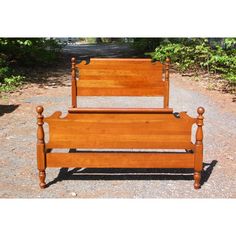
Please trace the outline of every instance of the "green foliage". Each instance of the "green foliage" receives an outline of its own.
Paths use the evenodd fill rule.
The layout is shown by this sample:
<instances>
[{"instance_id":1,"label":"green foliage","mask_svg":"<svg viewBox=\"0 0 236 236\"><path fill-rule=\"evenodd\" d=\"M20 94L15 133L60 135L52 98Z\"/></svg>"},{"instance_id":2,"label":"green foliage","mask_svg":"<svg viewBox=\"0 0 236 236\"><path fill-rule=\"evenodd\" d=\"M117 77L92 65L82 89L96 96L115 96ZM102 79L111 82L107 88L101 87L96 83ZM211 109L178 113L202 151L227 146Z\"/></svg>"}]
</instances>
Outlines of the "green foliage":
<instances>
[{"instance_id":1,"label":"green foliage","mask_svg":"<svg viewBox=\"0 0 236 236\"><path fill-rule=\"evenodd\" d=\"M55 39L37 38L2 38L0 41L0 49L1 53L7 56L8 60L12 63L16 63L19 65L27 66L31 66L37 64L44 66L52 64L57 58L59 52L61 48L61 46Z\"/></svg>"},{"instance_id":2,"label":"green foliage","mask_svg":"<svg viewBox=\"0 0 236 236\"><path fill-rule=\"evenodd\" d=\"M231 38L227 38L219 40L213 40L202 38L195 38L193 39L178 39L172 40L172 39L163 41L155 50L156 51L149 53L153 60L157 60L164 61L166 57L170 57L177 69L183 72L191 70L196 72L196 73L200 70L205 70L209 73L218 73L222 74L222 77L228 80L233 83L236 83L236 39Z\"/></svg>"},{"instance_id":3,"label":"green foliage","mask_svg":"<svg viewBox=\"0 0 236 236\"><path fill-rule=\"evenodd\" d=\"M22 80L23 81L25 77L19 75L17 76L11 76L3 79L3 84L1 84L0 89L1 93L3 90L3 92L7 92L15 90L18 86L22 84Z\"/></svg>"},{"instance_id":4,"label":"green foliage","mask_svg":"<svg viewBox=\"0 0 236 236\"><path fill-rule=\"evenodd\" d=\"M61 47L62 47L57 40L48 38L0 38L0 91L10 91L14 89L21 84L24 77L17 74L15 68L19 66L31 66L29 67L38 66L46 66L50 65L55 62L58 57Z\"/></svg>"}]
</instances>

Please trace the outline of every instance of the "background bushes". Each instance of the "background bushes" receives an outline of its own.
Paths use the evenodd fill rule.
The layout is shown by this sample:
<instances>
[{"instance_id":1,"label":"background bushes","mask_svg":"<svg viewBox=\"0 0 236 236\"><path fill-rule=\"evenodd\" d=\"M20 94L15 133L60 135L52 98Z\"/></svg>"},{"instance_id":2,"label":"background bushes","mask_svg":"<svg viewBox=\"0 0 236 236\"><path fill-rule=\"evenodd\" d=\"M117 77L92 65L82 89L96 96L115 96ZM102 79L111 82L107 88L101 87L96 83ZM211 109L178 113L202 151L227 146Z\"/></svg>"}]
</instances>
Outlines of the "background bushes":
<instances>
[{"instance_id":1,"label":"background bushes","mask_svg":"<svg viewBox=\"0 0 236 236\"><path fill-rule=\"evenodd\" d=\"M58 57L60 50L62 46L57 40L48 38L0 38L0 91L9 91L13 89L17 86L21 84L25 77L20 74L18 74L16 68L20 67L47 66L52 65Z\"/></svg>"},{"instance_id":2,"label":"background bushes","mask_svg":"<svg viewBox=\"0 0 236 236\"><path fill-rule=\"evenodd\" d=\"M183 38L181 39L163 39L160 44L153 52L145 54L150 55L153 60L159 60L163 61L166 57L170 57L172 62L175 66L177 70L181 72L192 71L196 73L203 71L213 74L217 73L227 80L231 83L236 84L236 39L232 38L215 39L199 38Z\"/></svg>"},{"instance_id":3,"label":"background bushes","mask_svg":"<svg viewBox=\"0 0 236 236\"><path fill-rule=\"evenodd\" d=\"M234 86L236 85L236 38L78 38L78 41L84 40L89 43L128 43L138 51L140 56L151 56L153 60L158 60L163 61L167 57L171 58L172 65L180 72L191 72L196 74L204 72L202 73L216 74L227 81ZM63 46L57 39L45 38L0 38L0 91L9 91L20 85L25 78L21 73L17 72L18 67L31 67L36 66L45 67L50 66L57 61L60 51Z\"/></svg>"}]
</instances>

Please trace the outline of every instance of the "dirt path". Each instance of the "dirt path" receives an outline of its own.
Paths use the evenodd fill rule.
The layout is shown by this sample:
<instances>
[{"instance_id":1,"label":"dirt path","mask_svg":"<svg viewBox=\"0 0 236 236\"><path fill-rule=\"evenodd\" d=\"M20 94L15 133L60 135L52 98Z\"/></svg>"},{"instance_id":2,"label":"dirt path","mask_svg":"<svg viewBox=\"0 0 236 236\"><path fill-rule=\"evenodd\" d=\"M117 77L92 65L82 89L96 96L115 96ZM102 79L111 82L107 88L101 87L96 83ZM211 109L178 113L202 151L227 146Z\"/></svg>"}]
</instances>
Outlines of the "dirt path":
<instances>
[{"instance_id":1,"label":"dirt path","mask_svg":"<svg viewBox=\"0 0 236 236\"><path fill-rule=\"evenodd\" d=\"M1 145L0 156L0 197L4 198L15 197L29 198L34 197L73 197L71 193L76 193L78 198L168 198L172 197L187 198L205 198L209 197L220 198L236 198L236 104L232 102L232 96L213 91L209 91L198 86L196 82L190 81L185 77L172 73L171 80L170 106L176 111L186 110L192 116L196 116L196 110L198 106L204 106L206 110L204 132L204 168L202 188L198 191L194 190L192 176L187 173L181 174L177 172L169 174L158 170L151 170L151 173L144 169L136 171L132 170L76 169L47 169L47 183L50 183L50 187L44 190L39 190L36 166L35 148L36 140L36 129L35 106L41 104L45 107L45 115L49 115L56 110L62 110L64 115L70 103L70 67L69 56L74 55L79 56L83 55L103 56L107 55L116 56L128 55L130 49L126 46L115 45L103 47L83 46L77 48L67 48L66 55L68 63L61 64L44 77L44 83L40 83L38 79L42 74L35 72L36 77L35 82L29 85L20 91L11 94L0 99L0 141ZM78 100L81 106L120 106L124 107L141 106L154 107L160 103L160 99L150 98L135 98L127 100L127 98L103 98L96 99L86 97ZM135 52L131 50L130 53L135 56Z\"/></svg>"}]
</instances>

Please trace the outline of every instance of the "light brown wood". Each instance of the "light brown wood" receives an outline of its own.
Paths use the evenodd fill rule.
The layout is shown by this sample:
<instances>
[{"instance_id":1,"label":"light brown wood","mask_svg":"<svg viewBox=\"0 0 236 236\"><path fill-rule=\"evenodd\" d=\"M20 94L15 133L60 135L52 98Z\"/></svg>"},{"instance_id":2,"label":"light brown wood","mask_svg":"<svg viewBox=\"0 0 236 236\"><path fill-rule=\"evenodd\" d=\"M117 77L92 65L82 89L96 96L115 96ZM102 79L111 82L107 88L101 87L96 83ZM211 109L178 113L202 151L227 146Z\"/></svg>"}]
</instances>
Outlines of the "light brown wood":
<instances>
[{"instance_id":1,"label":"light brown wood","mask_svg":"<svg viewBox=\"0 0 236 236\"><path fill-rule=\"evenodd\" d=\"M47 144L47 148L170 148L191 149L193 146L191 140L191 129L195 119L184 116L177 118L172 114L148 114L108 113L107 114L99 113L95 114L91 113L68 114L65 118L59 118L60 113L55 113L50 117L46 118L45 120L49 125L49 143Z\"/></svg>"},{"instance_id":2,"label":"light brown wood","mask_svg":"<svg viewBox=\"0 0 236 236\"><path fill-rule=\"evenodd\" d=\"M202 169L203 157L203 132L202 128L203 124L203 119L204 119L203 115L205 111L203 107L200 107L197 109L198 115L196 123L198 127L197 128L196 135L195 152L194 173L194 178L195 182L194 183L194 187L195 189L199 189L200 187L201 173Z\"/></svg>"},{"instance_id":3,"label":"light brown wood","mask_svg":"<svg viewBox=\"0 0 236 236\"><path fill-rule=\"evenodd\" d=\"M37 133L37 160L39 175L40 185L39 183L40 188L45 188L46 186L45 180L46 176L45 170L46 166L45 146L44 135L43 124L44 124L43 120L44 118L42 114L44 109L43 108L42 106L38 106L36 109L37 113L38 113L37 118L37 126L38 124Z\"/></svg>"},{"instance_id":4,"label":"light brown wood","mask_svg":"<svg viewBox=\"0 0 236 236\"><path fill-rule=\"evenodd\" d=\"M71 73L72 77L71 82L72 83L71 90L72 103L72 107L77 107L77 88L76 90L77 85L76 82L77 84L76 77L76 60L77 59L73 58L71 60L72 65L71 68Z\"/></svg>"},{"instance_id":5,"label":"light brown wood","mask_svg":"<svg viewBox=\"0 0 236 236\"><path fill-rule=\"evenodd\" d=\"M115 80L107 80L103 79L105 80L79 80L77 84L77 87L82 88L91 88L96 89L101 88L101 89L109 87L110 88L115 89L113 88L121 89L121 88L125 89L140 88L144 89L148 88L152 88L153 86L159 88L163 90L164 86L165 86L165 82L163 81L155 82L157 81L146 81L148 82L142 81L135 81L135 84L131 79Z\"/></svg>"},{"instance_id":6,"label":"light brown wood","mask_svg":"<svg viewBox=\"0 0 236 236\"><path fill-rule=\"evenodd\" d=\"M167 58L165 64L165 91L164 95L165 93L164 100L164 108L168 108L169 106L169 70L170 60L171 59Z\"/></svg>"},{"instance_id":7,"label":"light brown wood","mask_svg":"<svg viewBox=\"0 0 236 236\"><path fill-rule=\"evenodd\" d=\"M148 97L153 96L164 96L165 94L163 90L163 87L153 87L149 86L151 87L136 88L136 87L131 88L123 87L118 88L110 87L80 87L78 91L78 96L144 96Z\"/></svg>"},{"instance_id":8,"label":"light brown wood","mask_svg":"<svg viewBox=\"0 0 236 236\"><path fill-rule=\"evenodd\" d=\"M58 111L45 119L42 114L44 108L38 105L37 109L38 115L37 156L40 184L40 188L45 188L46 167L69 167L108 168L194 168L194 188L199 189L200 185L203 157L202 130L204 108L198 107L198 118L189 117L186 112L174 113L169 107L169 71L170 59L167 58L165 64L158 62L152 63L150 59L93 59L87 64L81 63L76 65L76 60L72 57L72 108L69 108L69 112L65 117L61 117L62 113ZM87 96L164 96L163 108L78 108L76 100L78 95ZM45 145L43 126L44 122L48 123L49 131L49 141ZM74 153L55 153L52 149L65 149L76 149L81 151ZM197 124L196 139L195 145L191 141L193 124ZM150 152L150 149L167 149L172 152ZM142 150L140 152L134 151L134 149ZM111 148L110 152L104 151ZM180 152L174 152L177 148Z\"/></svg>"},{"instance_id":9,"label":"light brown wood","mask_svg":"<svg viewBox=\"0 0 236 236\"><path fill-rule=\"evenodd\" d=\"M155 62L152 62L151 59L139 58L91 58L89 62L83 61L76 65L77 68L81 69L85 67L87 67L89 71L90 70L97 69L110 69L111 67L118 70L128 69L129 70L150 70L150 68L153 70L161 71L162 69L162 65L159 61ZM88 64L89 66L88 68L87 66Z\"/></svg>"},{"instance_id":10,"label":"light brown wood","mask_svg":"<svg viewBox=\"0 0 236 236\"><path fill-rule=\"evenodd\" d=\"M198 108L198 119L188 116L186 112L181 112L177 115L170 113L168 109L116 109L101 108L97 109L76 108L76 113L69 113L64 117L61 118L61 112L56 112L49 117L43 118L42 114L43 108L37 107L39 131L38 136L38 143L45 146L38 154L38 166L40 166L40 187L45 187L45 167L69 167L114 168L194 168L194 188L198 189L200 186L202 163L202 142L203 108ZM53 153L52 150L57 148L80 149L92 149L95 151L82 151L74 153ZM184 153L156 152L144 152L145 149L169 149L188 150ZM43 122L47 122L49 126L49 142L45 145L42 130ZM191 143L191 130L194 123L198 126L196 134L196 144ZM103 149L123 149L123 152L103 152ZM141 149L141 152L128 152L124 149ZM96 151L93 149L100 149Z\"/></svg>"},{"instance_id":11,"label":"light brown wood","mask_svg":"<svg viewBox=\"0 0 236 236\"><path fill-rule=\"evenodd\" d=\"M108 79L104 78L99 80L97 79L91 80L84 79L80 79L77 81L78 95L81 96L91 96L89 95L98 96L153 96L164 96L165 82L163 81L159 81L148 79L144 80L142 79L138 79L134 77L134 79L130 78L126 79L120 79L117 77L112 79Z\"/></svg>"},{"instance_id":12,"label":"light brown wood","mask_svg":"<svg viewBox=\"0 0 236 236\"><path fill-rule=\"evenodd\" d=\"M146 71L134 69L132 71L131 69L127 70L121 69L123 70L112 69L114 68L106 69L91 69L89 70L86 68L82 69L80 69L79 74L79 79L83 80L87 78L85 77L89 77L90 78L94 76L102 78L106 78L108 81L110 76L111 77L114 78L115 76L118 81L118 79L122 80L124 76L125 77L127 78L129 77L134 83L137 76L139 79L139 81L142 77L143 79L142 74L145 75L145 80L149 80L150 77L152 81L153 81L155 77L157 82L162 80L162 70L155 71L149 70L144 70ZM86 66L89 67L89 64Z\"/></svg>"},{"instance_id":13,"label":"light brown wood","mask_svg":"<svg viewBox=\"0 0 236 236\"><path fill-rule=\"evenodd\" d=\"M128 113L132 114L147 113L153 113L151 114L158 113L160 114L165 113L173 113L173 109L171 108L92 108L88 107L86 108L69 108L68 111L70 113L95 113L93 114L100 113Z\"/></svg>"},{"instance_id":14,"label":"light brown wood","mask_svg":"<svg viewBox=\"0 0 236 236\"><path fill-rule=\"evenodd\" d=\"M94 153L91 152L87 153L47 153L47 166L50 167L61 167L61 166L70 168L75 167L98 168L194 168L194 154L187 153L116 153Z\"/></svg>"},{"instance_id":15,"label":"light brown wood","mask_svg":"<svg viewBox=\"0 0 236 236\"><path fill-rule=\"evenodd\" d=\"M167 60L165 64L158 62L152 62L151 59L141 59L131 58L127 59L121 58L93 58L88 62L82 61L75 66L79 71L76 77L76 96L159 96L164 97L164 107L168 109L169 93L169 61ZM72 97L72 107L76 108L74 94ZM72 79L72 87L74 87L74 79ZM72 73L72 78L74 78L75 72ZM164 70L165 72L165 76L163 76Z\"/></svg>"}]
</instances>

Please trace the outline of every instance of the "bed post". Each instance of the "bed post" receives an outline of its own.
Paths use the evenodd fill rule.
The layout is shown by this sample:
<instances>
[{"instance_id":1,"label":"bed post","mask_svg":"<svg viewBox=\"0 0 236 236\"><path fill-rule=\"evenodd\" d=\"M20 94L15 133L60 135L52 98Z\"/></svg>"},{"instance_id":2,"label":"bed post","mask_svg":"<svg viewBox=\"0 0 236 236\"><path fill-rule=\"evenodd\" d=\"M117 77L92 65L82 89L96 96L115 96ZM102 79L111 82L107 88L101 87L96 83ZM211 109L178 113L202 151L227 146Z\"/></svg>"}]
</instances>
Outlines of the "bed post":
<instances>
[{"instance_id":1,"label":"bed post","mask_svg":"<svg viewBox=\"0 0 236 236\"><path fill-rule=\"evenodd\" d=\"M165 63L165 88L164 103L164 108L168 108L169 106L169 72L170 58L167 57Z\"/></svg>"},{"instance_id":2,"label":"bed post","mask_svg":"<svg viewBox=\"0 0 236 236\"><path fill-rule=\"evenodd\" d=\"M46 186L45 180L46 176L46 171L45 173L46 165L45 146L44 136L44 132L43 128L44 120L43 122L44 116L42 115L44 108L41 106L37 106L36 110L38 114L37 117L37 126L38 124L37 133L37 161L39 174L39 178L40 182L39 184L40 188L45 188Z\"/></svg>"},{"instance_id":3,"label":"bed post","mask_svg":"<svg viewBox=\"0 0 236 236\"><path fill-rule=\"evenodd\" d=\"M77 106L77 96L76 89L77 91L76 84L76 59L73 57L71 60L72 65L71 69L71 73L72 77L71 81L72 87L71 85L72 91L72 108L76 108Z\"/></svg>"},{"instance_id":4,"label":"bed post","mask_svg":"<svg viewBox=\"0 0 236 236\"><path fill-rule=\"evenodd\" d=\"M200 107L197 109L198 115L196 122L197 126L196 137L195 149L194 164L194 187L195 189L199 189L200 187L201 173L202 169L203 155L203 141L202 143L203 137L203 132L202 128L203 124L203 118L204 120L203 114L205 111L203 107Z\"/></svg>"}]
</instances>

